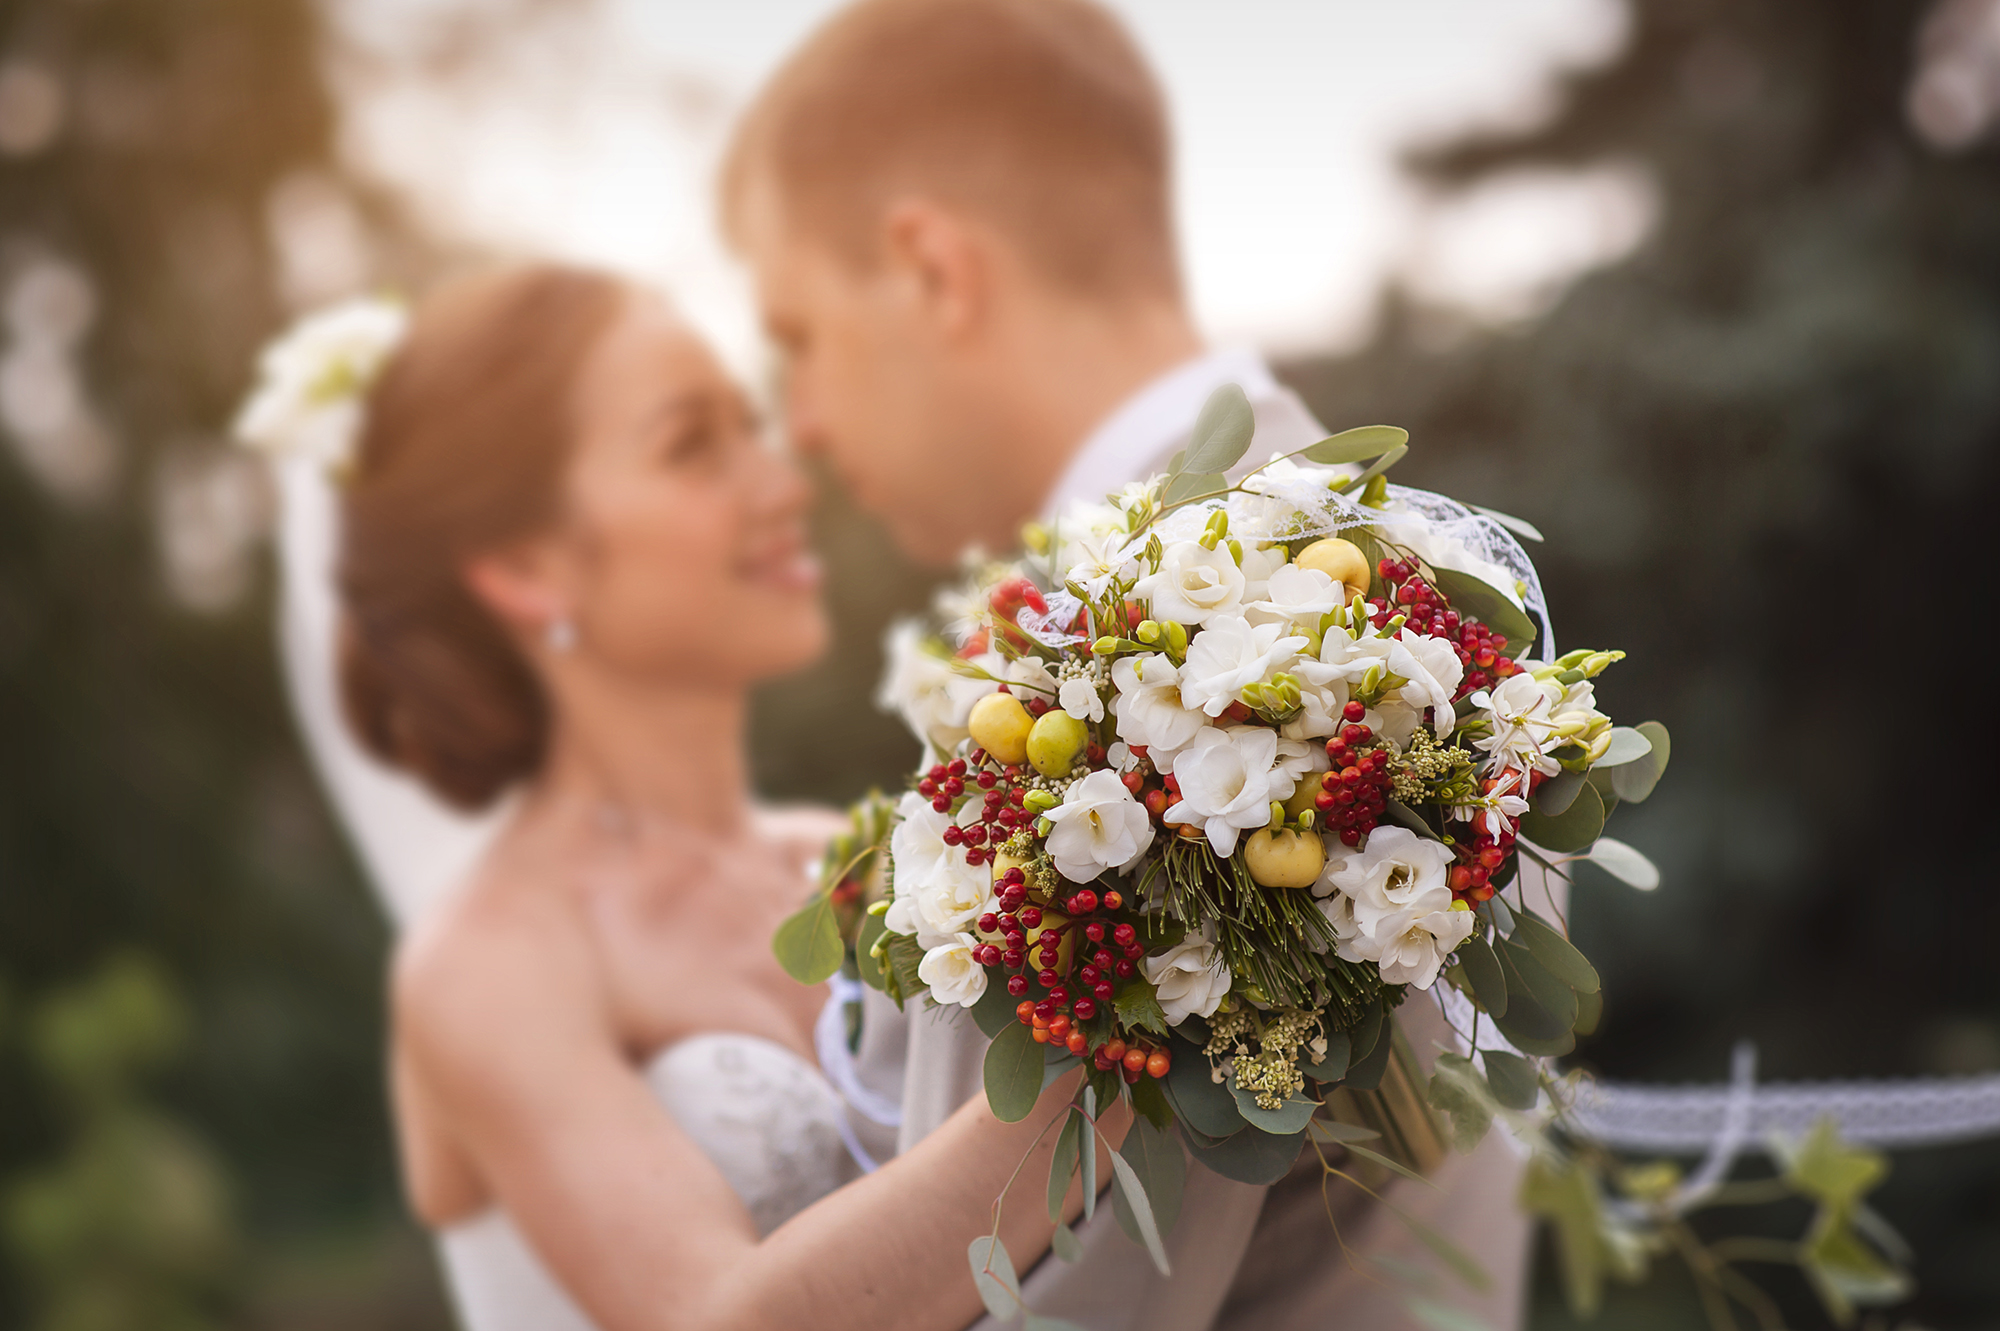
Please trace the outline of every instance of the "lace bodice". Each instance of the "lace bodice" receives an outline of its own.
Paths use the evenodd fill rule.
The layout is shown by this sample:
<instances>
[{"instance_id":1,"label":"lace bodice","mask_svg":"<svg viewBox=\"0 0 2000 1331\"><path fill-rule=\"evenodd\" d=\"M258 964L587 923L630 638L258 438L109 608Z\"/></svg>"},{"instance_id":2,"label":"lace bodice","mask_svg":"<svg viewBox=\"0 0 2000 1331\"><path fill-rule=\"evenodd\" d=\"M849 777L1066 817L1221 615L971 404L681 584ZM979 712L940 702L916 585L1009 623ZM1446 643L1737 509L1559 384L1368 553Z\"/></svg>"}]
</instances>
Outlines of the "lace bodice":
<instances>
[{"instance_id":1,"label":"lace bodice","mask_svg":"<svg viewBox=\"0 0 2000 1331\"><path fill-rule=\"evenodd\" d=\"M818 1068L779 1044L753 1035L718 1033L692 1037L663 1050L647 1069L646 1079L662 1106L718 1168L748 1208L761 1233L767 1233L859 1172L842 1137L842 1101ZM442 1231L440 1241L447 1275L464 1331L594 1331L593 1325L547 1271L504 1211L497 1208Z\"/></svg>"}]
</instances>

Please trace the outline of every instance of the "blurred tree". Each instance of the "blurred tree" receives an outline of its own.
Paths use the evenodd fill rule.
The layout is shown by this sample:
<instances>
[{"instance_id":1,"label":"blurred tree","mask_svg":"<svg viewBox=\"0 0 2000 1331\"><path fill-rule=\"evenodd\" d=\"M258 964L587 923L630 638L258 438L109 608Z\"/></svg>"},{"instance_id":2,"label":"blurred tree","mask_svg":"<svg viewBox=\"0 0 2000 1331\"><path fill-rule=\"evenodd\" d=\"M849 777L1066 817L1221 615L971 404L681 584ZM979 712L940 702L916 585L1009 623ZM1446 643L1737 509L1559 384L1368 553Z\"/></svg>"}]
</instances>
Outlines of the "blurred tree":
<instances>
[{"instance_id":1,"label":"blurred tree","mask_svg":"<svg viewBox=\"0 0 2000 1331\"><path fill-rule=\"evenodd\" d=\"M318 12L305 0L0 0L0 782L0 964L25 1006L95 970L107 954L140 941L176 974L191 1012L186 1057L163 1076L162 1098L232 1176L245 1228L264 1255L361 1228L400 1225L379 1075L381 926L300 762L272 659L272 631L254 593L263 502L253 474L220 439L258 344L294 305L368 278L364 213L332 168L333 112L318 69ZM59 1268L88 1283L92 1267L71 1260L61 1202L111 1159L101 1114L29 1092L29 1070L12 1054L0 1057L0 1177L43 1177L17 1198L17 1232L38 1282ZM0 1266L0 1325L27 1322L12 1269ZM158 1261L181 1270L165 1233L134 1222L120 1244L164 1243ZM254 1262L229 1267L230 1297L250 1297ZM66 1150L60 1175L33 1174ZM133 1313L120 1326L164 1325Z\"/></svg>"},{"instance_id":2,"label":"blurred tree","mask_svg":"<svg viewBox=\"0 0 2000 1331\"><path fill-rule=\"evenodd\" d=\"M1993 659L1976 645L2000 455L2000 160L1990 139L1949 157L1927 149L1904 123L1923 4L1904 0L1636 0L1629 44L1609 65L1567 77L1557 113L1537 129L1456 141L1415 155L1416 174L1446 192L1524 171L1637 163L1655 179L1662 207L1650 238L1633 257L1579 281L1544 318L1487 331L1392 293L1375 343L1353 357L1293 365L1289 373L1331 425L1383 419L1410 427L1414 446L1398 477L1526 516L1549 536L1537 552L1562 644L1624 647L1632 656L1599 682L1614 714L1664 720L1674 735L1674 769L1653 801L1623 813L1618 831L1662 863L1666 886L1644 897L1596 877L1578 884L1575 927L1607 977L1606 1020L1581 1057L1622 1078L1717 1080L1731 1040L1756 1039L1766 1078L1988 1071L2000 1065L2000 1002L1984 952L2000 929L1976 804L1996 740ZM1903 1153L1883 1202L1919 1249L1921 1296L1914 1313L1929 1326L1988 1325L2000 1309L2000 1176L1992 1149Z\"/></svg>"}]
</instances>

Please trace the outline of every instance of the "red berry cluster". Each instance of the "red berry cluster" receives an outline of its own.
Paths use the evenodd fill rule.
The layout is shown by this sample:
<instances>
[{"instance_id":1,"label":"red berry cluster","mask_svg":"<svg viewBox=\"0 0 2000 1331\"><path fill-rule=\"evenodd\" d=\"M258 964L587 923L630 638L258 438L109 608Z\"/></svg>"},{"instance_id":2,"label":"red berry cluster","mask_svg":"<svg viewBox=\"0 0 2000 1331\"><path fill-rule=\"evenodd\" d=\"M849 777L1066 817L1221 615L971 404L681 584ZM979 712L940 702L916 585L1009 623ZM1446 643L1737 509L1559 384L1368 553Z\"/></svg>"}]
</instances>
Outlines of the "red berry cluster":
<instances>
[{"instance_id":1,"label":"red berry cluster","mask_svg":"<svg viewBox=\"0 0 2000 1331\"><path fill-rule=\"evenodd\" d=\"M1459 658L1463 673L1458 698L1519 672L1520 666L1504 654L1508 639L1480 623L1463 619L1449 604L1445 597L1407 561L1384 559L1378 562L1377 572L1389 589L1388 595L1370 599L1372 624L1382 629L1394 615L1403 614L1410 629L1450 642Z\"/></svg>"},{"instance_id":2,"label":"red berry cluster","mask_svg":"<svg viewBox=\"0 0 2000 1331\"><path fill-rule=\"evenodd\" d=\"M1344 845L1357 848L1378 823L1393 783L1389 752L1380 748L1366 748L1374 738L1372 728L1359 723L1366 710L1360 701L1349 701L1342 710L1346 726L1325 745L1333 768L1321 777L1322 789L1314 800L1328 827L1336 832Z\"/></svg>"},{"instance_id":3,"label":"red berry cluster","mask_svg":"<svg viewBox=\"0 0 2000 1331\"><path fill-rule=\"evenodd\" d=\"M918 794L930 799L935 812L950 812L958 798L966 793L968 779L983 793L979 822L971 826L949 825L941 835L947 845L962 848L967 864L977 867L991 861L997 849L1019 827L1032 823L1034 817L1023 808L1027 788L1021 767L987 768L985 753L976 749L971 757L933 766L917 784Z\"/></svg>"},{"instance_id":4,"label":"red berry cluster","mask_svg":"<svg viewBox=\"0 0 2000 1331\"><path fill-rule=\"evenodd\" d=\"M1033 1002L1025 1000L1016 1008L1018 1021L1031 1027L1034 1040L1041 1043L1055 1042L1064 1045L1071 1054L1081 1057L1089 1053L1098 1072L1108 1072L1118 1068L1127 1084L1136 1083L1143 1074L1163 1079L1171 1069L1171 1054L1166 1048L1134 1036L1131 1043L1115 1036L1091 1051L1088 1036L1065 1014L1043 1017Z\"/></svg>"}]
</instances>

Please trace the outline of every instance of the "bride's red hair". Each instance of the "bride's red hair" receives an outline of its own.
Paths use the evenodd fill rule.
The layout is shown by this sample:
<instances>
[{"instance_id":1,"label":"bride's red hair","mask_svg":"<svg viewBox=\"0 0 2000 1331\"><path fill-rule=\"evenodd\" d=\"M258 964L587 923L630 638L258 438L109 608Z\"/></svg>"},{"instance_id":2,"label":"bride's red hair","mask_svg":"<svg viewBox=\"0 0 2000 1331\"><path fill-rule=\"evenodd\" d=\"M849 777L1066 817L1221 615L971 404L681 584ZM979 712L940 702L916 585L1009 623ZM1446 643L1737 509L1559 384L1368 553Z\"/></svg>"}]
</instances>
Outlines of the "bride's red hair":
<instances>
[{"instance_id":1,"label":"bride's red hair","mask_svg":"<svg viewBox=\"0 0 2000 1331\"><path fill-rule=\"evenodd\" d=\"M369 751L415 776L456 808L479 809L539 766L546 748L549 702L515 642L465 585L466 561L544 530L556 517L575 418L575 385L586 356L617 313L628 289L615 278L570 267L533 264L453 282L418 307L408 336L369 394L364 430L343 498L344 534L337 575L344 608L338 669L347 720Z\"/></svg>"}]
</instances>

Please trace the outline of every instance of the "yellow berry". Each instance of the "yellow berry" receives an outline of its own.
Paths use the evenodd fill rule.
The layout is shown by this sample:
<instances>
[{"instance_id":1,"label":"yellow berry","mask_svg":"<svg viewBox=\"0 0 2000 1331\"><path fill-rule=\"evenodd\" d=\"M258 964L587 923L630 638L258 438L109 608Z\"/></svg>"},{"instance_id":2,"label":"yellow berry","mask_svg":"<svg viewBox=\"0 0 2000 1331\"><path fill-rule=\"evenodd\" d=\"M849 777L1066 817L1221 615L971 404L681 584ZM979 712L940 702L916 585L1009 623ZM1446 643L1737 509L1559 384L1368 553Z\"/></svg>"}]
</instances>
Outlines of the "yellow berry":
<instances>
[{"instance_id":1,"label":"yellow berry","mask_svg":"<svg viewBox=\"0 0 2000 1331\"><path fill-rule=\"evenodd\" d=\"M1243 846L1245 862L1252 879L1261 885L1269 887L1298 888L1308 887L1317 881L1325 861L1324 847L1319 834L1282 829L1263 829L1249 834Z\"/></svg>"},{"instance_id":2,"label":"yellow berry","mask_svg":"<svg viewBox=\"0 0 2000 1331\"><path fill-rule=\"evenodd\" d=\"M1002 765L1020 764L1026 758L1028 737L1034 723L1024 706L1011 694L994 693L981 698L972 708L968 718L968 728L972 741Z\"/></svg>"},{"instance_id":3,"label":"yellow berry","mask_svg":"<svg viewBox=\"0 0 2000 1331\"><path fill-rule=\"evenodd\" d=\"M1026 738L1025 753L1028 761L1042 774L1049 777L1067 777L1089 742L1089 732L1084 723L1058 708L1046 713L1034 722Z\"/></svg>"},{"instance_id":4,"label":"yellow berry","mask_svg":"<svg viewBox=\"0 0 2000 1331\"><path fill-rule=\"evenodd\" d=\"M1369 586L1371 571L1368 561L1358 546L1341 538L1331 537L1316 541L1304 548L1293 561L1300 567L1319 570L1346 587L1349 600L1356 593L1365 594Z\"/></svg>"}]
</instances>

